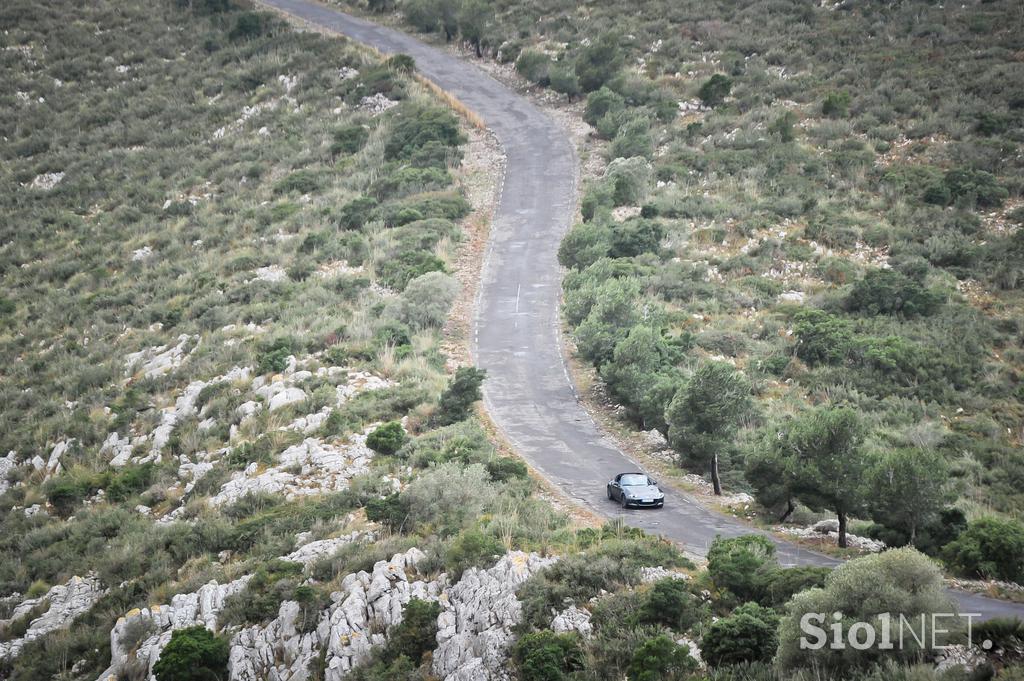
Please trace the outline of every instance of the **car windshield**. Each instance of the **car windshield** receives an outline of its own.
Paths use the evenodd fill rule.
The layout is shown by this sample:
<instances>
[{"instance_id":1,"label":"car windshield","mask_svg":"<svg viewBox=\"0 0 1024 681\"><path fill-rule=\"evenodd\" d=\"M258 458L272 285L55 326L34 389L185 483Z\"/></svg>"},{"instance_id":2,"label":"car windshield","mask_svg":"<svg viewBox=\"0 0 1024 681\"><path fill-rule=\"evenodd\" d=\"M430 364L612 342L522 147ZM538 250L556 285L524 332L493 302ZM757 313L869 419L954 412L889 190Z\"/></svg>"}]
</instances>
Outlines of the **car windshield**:
<instances>
[{"instance_id":1,"label":"car windshield","mask_svg":"<svg viewBox=\"0 0 1024 681\"><path fill-rule=\"evenodd\" d=\"M623 486L645 486L651 483L646 475L638 474L626 474L621 476L620 483Z\"/></svg>"}]
</instances>

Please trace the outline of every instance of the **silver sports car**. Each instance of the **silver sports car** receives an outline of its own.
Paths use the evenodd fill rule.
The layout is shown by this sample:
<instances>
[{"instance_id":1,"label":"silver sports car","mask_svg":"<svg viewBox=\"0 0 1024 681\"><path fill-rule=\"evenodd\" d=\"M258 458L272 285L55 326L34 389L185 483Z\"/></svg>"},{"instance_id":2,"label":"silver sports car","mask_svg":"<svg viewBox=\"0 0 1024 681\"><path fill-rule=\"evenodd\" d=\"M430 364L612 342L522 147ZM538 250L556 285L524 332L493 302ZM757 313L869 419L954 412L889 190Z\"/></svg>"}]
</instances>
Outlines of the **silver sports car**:
<instances>
[{"instance_id":1,"label":"silver sports car","mask_svg":"<svg viewBox=\"0 0 1024 681\"><path fill-rule=\"evenodd\" d=\"M624 509L631 506L638 507L662 507L664 503L664 494L653 479L642 473L623 473L618 475L607 484L607 491L608 499L618 501Z\"/></svg>"}]
</instances>

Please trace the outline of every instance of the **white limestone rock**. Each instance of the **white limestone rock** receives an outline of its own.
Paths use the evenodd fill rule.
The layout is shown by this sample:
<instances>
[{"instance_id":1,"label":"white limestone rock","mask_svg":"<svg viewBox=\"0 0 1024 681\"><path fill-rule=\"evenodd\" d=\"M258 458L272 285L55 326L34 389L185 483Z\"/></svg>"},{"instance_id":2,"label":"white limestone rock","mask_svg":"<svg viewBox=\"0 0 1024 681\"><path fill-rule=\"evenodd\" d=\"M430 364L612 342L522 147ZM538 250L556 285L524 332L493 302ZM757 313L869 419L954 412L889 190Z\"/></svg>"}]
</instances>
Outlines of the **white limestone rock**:
<instances>
[{"instance_id":1,"label":"white limestone rock","mask_svg":"<svg viewBox=\"0 0 1024 681\"><path fill-rule=\"evenodd\" d=\"M591 615L588 611L577 608L574 604L555 616L551 623L551 629L556 632L560 633L577 632L584 638L589 638L593 631L593 627L590 621Z\"/></svg>"},{"instance_id":2,"label":"white limestone rock","mask_svg":"<svg viewBox=\"0 0 1024 681\"><path fill-rule=\"evenodd\" d=\"M25 600L14 609L10 620L0 622L5 625L28 614L37 606L44 603L48 605L47 610L31 621L24 635L20 638L0 642L0 659L9 659L18 656L25 644L50 633L70 626L74 619L89 610L106 592L97 578L93 574L85 577L74 576L64 584L52 586L45 595L39 598Z\"/></svg>"},{"instance_id":3,"label":"white limestone rock","mask_svg":"<svg viewBox=\"0 0 1024 681\"><path fill-rule=\"evenodd\" d=\"M71 439L59 442L52 448L45 466L45 470L47 478L62 471L62 458L67 452L71 444L74 443L74 439Z\"/></svg>"},{"instance_id":4,"label":"white limestone rock","mask_svg":"<svg viewBox=\"0 0 1024 681\"><path fill-rule=\"evenodd\" d=\"M29 188L36 190L45 191L51 190L61 182L65 176L65 171L45 173L36 176L29 185Z\"/></svg>"},{"instance_id":5,"label":"white limestone rock","mask_svg":"<svg viewBox=\"0 0 1024 681\"><path fill-rule=\"evenodd\" d=\"M9 474L19 466L16 452L12 450L4 457L0 459L0 495L4 494L11 486L8 480Z\"/></svg>"},{"instance_id":6,"label":"white limestone rock","mask_svg":"<svg viewBox=\"0 0 1024 681\"><path fill-rule=\"evenodd\" d=\"M288 387L272 396L269 401L268 410L272 412L289 405L306 400L307 394L301 389L293 387Z\"/></svg>"},{"instance_id":7,"label":"white limestone rock","mask_svg":"<svg viewBox=\"0 0 1024 681\"><path fill-rule=\"evenodd\" d=\"M152 669L164 647L169 641L173 630L201 624L212 631L217 632L217 616L223 608L225 600L245 588L251 576L246 576L223 585L213 581L203 586L197 592L174 595L169 605L154 605L148 608L134 609L118 619L110 634L111 650L111 666L99 676L99 681L116 681L120 672L128 665L130 657L147 665L150 681L154 681ZM133 654L132 646L138 638L135 633L140 627L153 631L138 647Z\"/></svg>"},{"instance_id":8,"label":"white limestone rock","mask_svg":"<svg viewBox=\"0 0 1024 681\"><path fill-rule=\"evenodd\" d=\"M181 366L185 359L198 347L200 337L183 334L178 337L176 346L163 345L128 354L125 358L126 375L130 376L136 371L141 371L146 378L154 378L167 374ZM186 352L186 348L195 340L195 345Z\"/></svg>"},{"instance_id":9,"label":"white limestone rock","mask_svg":"<svg viewBox=\"0 0 1024 681\"><path fill-rule=\"evenodd\" d=\"M120 438L117 431L110 433L100 448L99 453L111 456L109 464L113 467L122 467L128 464L131 457L133 448L128 437Z\"/></svg>"},{"instance_id":10,"label":"white limestone rock","mask_svg":"<svg viewBox=\"0 0 1024 681\"><path fill-rule=\"evenodd\" d=\"M373 534L355 531L347 535L340 537L309 542L303 545L281 559L307 565L332 555L343 546L356 541L373 541Z\"/></svg>"},{"instance_id":11,"label":"white limestone rock","mask_svg":"<svg viewBox=\"0 0 1024 681\"><path fill-rule=\"evenodd\" d=\"M344 577L340 591L331 594L332 604L322 613L314 632L301 633L295 627L300 605L287 601L281 604L277 618L265 627L253 626L242 630L232 638L229 662L229 678L235 681L260 681L264 679L304 679L303 671L323 651L327 681L339 681L355 666L366 660L373 646L385 644L388 631L401 622L405 605L413 598L437 601L448 583L444 575L430 581L419 579L416 566L426 555L413 548L374 565L372 573L361 572Z\"/></svg>"},{"instance_id":12,"label":"white limestone rock","mask_svg":"<svg viewBox=\"0 0 1024 681\"><path fill-rule=\"evenodd\" d=\"M521 620L521 605L515 595L517 587L533 574L555 562L556 558L544 558L535 553L527 554L516 550L501 558L495 566L486 570L475 568L468 569L457 584L447 591L447 597L440 601L443 609L438 619L438 647L434 654L432 667L433 673L445 681L503 681L509 678L503 666L513 639L512 629Z\"/></svg>"},{"instance_id":13,"label":"white limestone rock","mask_svg":"<svg viewBox=\"0 0 1024 681\"><path fill-rule=\"evenodd\" d=\"M305 496L340 491L347 488L351 478L368 470L373 453L365 444L366 433L352 436L347 444L340 446L328 444L316 438L308 438L282 452L276 465L262 471L253 463L245 471L237 472L209 502L215 506L233 503L247 494L259 492L284 495L289 499Z\"/></svg>"}]
</instances>

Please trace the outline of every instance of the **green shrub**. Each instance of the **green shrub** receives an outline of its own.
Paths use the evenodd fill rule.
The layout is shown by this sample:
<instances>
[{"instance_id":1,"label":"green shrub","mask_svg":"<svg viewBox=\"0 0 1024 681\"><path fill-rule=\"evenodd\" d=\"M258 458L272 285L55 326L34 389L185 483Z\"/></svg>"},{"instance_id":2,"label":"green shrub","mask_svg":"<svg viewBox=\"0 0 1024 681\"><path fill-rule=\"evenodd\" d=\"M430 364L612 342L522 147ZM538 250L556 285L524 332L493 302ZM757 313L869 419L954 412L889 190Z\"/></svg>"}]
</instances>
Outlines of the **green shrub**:
<instances>
[{"instance_id":1,"label":"green shrub","mask_svg":"<svg viewBox=\"0 0 1024 681\"><path fill-rule=\"evenodd\" d=\"M528 476L528 470L526 465L521 459L510 457L496 457L484 463L489 475L494 482L504 482L516 479L526 479Z\"/></svg>"},{"instance_id":2,"label":"green shrub","mask_svg":"<svg viewBox=\"0 0 1024 681\"><path fill-rule=\"evenodd\" d=\"M702 655L709 665L716 666L755 662L770 662L774 655L777 645L776 629L779 618L773 610L759 606L757 603L749 602L738 607L729 615L712 623L704 634L701 644Z\"/></svg>"},{"instance_id":3,"label":"green shrub","mask_svg":"<svg viewBox=\"0 0 1024 681\"><path fill-rule=\"evenodd\" d=\"M278 373L284 370L288 364L288 359L293 353L292 340L287 338L281 338L264 345L261 349L257 362L257 373L262 375L272 373Z\"/></svg>"},{"instance_id":4,"label":"green shrub","mask_svg":"<svg viewBox=\"0 0 1024 681\"><path fill-rule=\"evenodd\" d=\"M910 548L903 548L854 559L840 565L827 577L824 588L813 588L795 595L789 603L779 626L779 643L776 664L785 671L800 668L815 668L840 676L852 669L867 667L885 658L904 661L913 659L922 653L914 637L920 634L920 640L929 641L933 632L930 614L954 612L939 569L930 559ZM854 622L868 622L880 626L877 615L888 612L896 622L901 615L914 624L915 635L906 634L895 650L879 650L876 646L861 651L848 646L843 650L833 650L827 645L817 650L800 646L800 640L810 636L801 626L801 619L808 613L824 613L827 620L822 620L816 625L826 629L834 624L847 631ZM835 623L828 614L842 612L842 622ZM926 631L920 631L923 613ZM942 628L943 620L938 618L937 625Z\"/></svg>"},{"instance_id":5,"label":"green shrub","mask_svg":"<svg viewBox=\"0 0 1024 681\"><path fill-rule=\"evenodd\" d=\"M382 524L393 530L400 531L404 529L408 516L408 506L397 492L382 498L376 498L368 500L365 506L365 512L368 520Z\"/></svg>"},{"instance_id":6,"label":"green shrub","mask_svg":"<svg viewBox=\"0 0 1024 681\"><path fill-rule=\"evenodd\" d=\"M600 36L580 51L575 63L575 73L579 81L580 88L585 92L589 92L597 90L614 77L622 67L624 62L624 57L619 47L619 41L616 36L607 33Z\"/></svg>"},{"instance_id":7,"label":"green shrub","mask_svg":"<svg viewBox=\"0 0 1024 681\"><path fill-rule=\"evenodd\" d=\"M403 607L403 620L389 632L389 639L383 657L385 661L389 662L403 656L417 665L426 654L436 648L437 620L441 606L436 602L429 602L417 598L413 598Z\"/></svg>"},{"instance_id":8,"label":"green shrub","mask_svg":"<svg viewBox=\"0 0 1024 681\"><path fill-rule=\"evenodd\" d=\"M378 219L379 215L377 209L379 204L375 198L363 196L351 201L342 207L337 217L337 224L344 230L354 230L362 228L366 223Z\"/></svg>"},{"instance_id":9,"label":"green shrub","mask_svg":"<svg viewBox=\"0 0 1024 681\"><path fill-rule=\"evenodd\" d=\"M281 180L274 187L274 194L281 194L294 193L303 194L309 194L318 191L323 185L323 179L319 172L308 170L300 170L292 173Z\"/></svg>"},{"instance_id":10,"label":"green shrub","mask_svg":"<svg viewBox=\"0 0 1024 681\"><path fill-rule=\"evenodd\" d=\"M775 547L769 539L761 535L745 535L734 538L716 537L708 551L708 573L717 587L729 592L740 601L763 601L768 593L778 567L775 555Z\"/></svg>"},{"instance_id":11,"label":"green shrub","mask_svg":"<svg viewBox=\"0 0 1024 681\"><path fill-rule=\"evenodd\" d=\"M395 122L384 148L385 158L389 160L409 158L413 153L430 142L439 142L447 146L454 147L464 143L465 139L459 130L458 120L449 110L438 107L418 107L405 108Z\"/></svg>"},{"instance_id":12,"label":"green shrub","mask_svg":"<svg viewBox=\"0 0 1024 681\"><path fill-rule=\"evenodd\" d=\"M478 528L474 527L462 531L450 544L444 554L445 568L450 577L457 579L467 569L471 567L489 567L500 557L505 554L506 549L502 542L495 537L485 533Z\"/></svg>"},{"instance_id":13,"label":"green shrub","mask_svg":"<svg viewBox=\"0 0 1024 681\"><path fill-rule=\"evenodd\" d=\"M592 221L574 225L559 245L558 256L559 263L568 268L581 270L589 266L598 260L607 256L611 245L612 231L610 227L603 222Z\"/></svg>"},{"instance_id":14,"label":"green shrub","mask_svg":"<svg viewBox=\"0 0 1024 681\"><path fill-rule=\"evenodd\" d=\"M653 586L644 596L639 609L638 616L641 621L648 624L665 626L684 634L706 615L699 599L692 593L684 579L667 578L655 582Z\"/></svg>"},{"instance_id":15,"label":"green shrub","mask_svg":"<svg viewBox=\"0 0 1024 681\"><path fill-rule=\"evenodd\" d=\"M481 387L486 376L486 370L479 369L472 367L459 367L449 382L447 387L440 397L437 411L434 417L434 424L443 426L450 425L466 419L472 414L472 408L475 403L482 399Z\"/></svg>"},{"instance_id":16,"label":"green shrub","mask_svg":"<svg viewBox=\"0 0 1024 681\"><path fill-rule=\"evenodd\" d=\"M581 94L582 90L576 74L564 65L558 64L550 66L548 78L550 86L553 90L567 96L570 101Z\"/></svg>"},{"instance_id":17,"label":"green shrub","mask_svg":"<svg viewBox=\"0 0 1024 681\"><path fill-rule=\"evenodd\" d=\"M650 158L653 153L654 147L653 139L650 132L650 122L643 118L634 118L621 126L612 142L609 152L610 158L631 158L635 157Z\"/></svg>"},{"instance_id":18,"label":"green shrub","mask_svg":"<svg viewBox=\"0 0 1024 681\"><path fill-rule=\"evenodd\" d=\"M369 138L369 132L362 124L352 124L334 130L331 134L332 140L330 149L332 154L336 156L342 154L354 154L361 150L365 145Z\"/></svg>"},{"instance_id":19,"label":"green shrub","mask_svg":"<svg viewBox=\"0 0 1024 681\"><path fill-rule=\"evenodd\" d=\"M818 309L808 309L799 311L795 316L794 333L797 339L796 355L810 364L825 363L839 363L848 357L853 346L854 337L849 322Z\"/></svg>"},{"instance_id":20,"label":"green shrub","mask_svg":"<svg viewBox=\"0 0 1024 681\"><path fill-rule=\"evenodd\" d=\"M698 96L706 106L713 107L721 105L731 92L732 84L732 80L723 74L714 74L708 80L703 83L698 92Z\"/></svg>"},{"instance_id":21,"label":"green shrub","mask_svg":"<svg viewBox=\"0 0 1024 681\"><path fill-rule=\"evenodd\" d=\"M848 92L842 91L830 93L826 95L822 103L822 114L827 117L832 118L844 118L848 115L851 98Z\"/></svg>"},{"instance_id":22,"label":"green shrub","mask_svg":"<svg viewBox=\"0 0 1024 681\"><path fill-rule=\"evenodd\" d=\"M863 278L855 283L846 300L847 309L871 315L895 314L907 317L927 316L937 311L944 301L944 296L939 292L928 289L920 282L894 270L886 269L874 269L867 272Z\"/></svg>"},{"instance_id":23,"label":"green shrub","mask_svg":"<svg viewBox=\"0 0 1024 681\"><path fill-rule=\"evenodd\" d=\"M634 205L639 203L648 195L651 178L651 168L649 163L639 155L628 158L616 158L609 164L605 174L604 183L610 190L611 203L615 205Z\"/></svg>"},{"instance_id":24,"label":"green shrub","mask_svg":"<svg viewBox=\"0 0 1024 681\"><path fill-rule=\"evenodd\" d=\"M408 525L421 532L432 532L444 536L454 535L479 517L487 506L493 502L496 490L483 466L475 463L465 467L455 463L444 463L427 470L411 482L401 494L401 501L408 509Z\"/></svg>"},{"instance_id":25,"label":"green shrub","mask_svg":"<svg viewBox=\"0 0 1024 681\"><path fill-rule=\"evenodd\" d=\"M446 273L446 266L444 261L432 253L425 251L403 251L397 256L385 259L377 265L378 274L382 283L396 291L404 291L411 281L428 273L433 272Z\"/></svg>"},{"instance_id":26,"label":"green shrub","mask_svg":"<svg viewBox=\"0 0 1024 681\"><path fill-rule=\"evenodd\" d=\"M270 14L259 12L243 12L236 17L234 25L228 35L229 39L233 41L246 40L251 40L260 37L269 33L274 24L273 18Z\"/></svg>"},{"instance_id":27,"label":"green shrub","mask_svg":"<svg viewBox=\"0 0 1024 681\"><path fill-rule=\"evenodd\" d=\"M552 65L550 57L542 52L536 50L526 49L521 52L515 63L516 71L525 78L534 83L541 85L549 85L549 71Z\"/></svg>"},{"instance_id":28,"label":"green shrub","mask_svg":"<svg viewBox=\"0 0 1024 681\"><path fill-rule=\"evenodd\" d=\"M636 218L623 223L613 230L608 255L613 258L633 257L647 253L657 253L660 249L661 241L665 238L664 230L659 223L640 218Z\"/></svg>"},{"instance_id":29,"label":"green shrub","mask_svg":"<svg viewBox=\"0 0 1024 681\"><path fill-rule=\"evenodd\" d=\"M697 667L697 662L690 654L689 647L676 644L669 635L661 634L642 643L636 650L631 660L627 674L628 681L681 681L690 677Z\"/></svg>"},{"instance_id":30,"label":"green shrub","mask_svg":"<svg viewBox=\"0 0 1024 681\"><path fill-rule=\"evenodd\" d=\"M574 633L557 634L546 629L540 631L526 634L520 637L513 647L512 656L513 663L522 681L561 681L570 679L573 672L583 669L584 663L583 647L578 635Z\"/></svg>"},{"instance_id":31,"label":"green shrub","mask_svg":"<svg viewBox=\"0 0 1024 681\"><path fill-rule=\"evenodd\" d=\"M946 546L943 552L944 560L956 571L970 576L988 579L999 579L1024 583L1024 525L1017 521L992 517L985 517L971 522L959 537Z\"/></svg>"},{"instance_id":32,"label":"green shrub","mask_svg":"<svg viewBox=\"0 0 1024 681\"><path fill-rule=\"evenodd\" d=\"M408 439L404 429L400 423L396 421L391 421L378 427L367 436L366 440L366 444L371 450L383 455L394 455L405 444Z\"/></svg>"},{"instance_id":33,"label":"green shrub","mask_svg":"<svg viewBox=\"0 0 1024 681\"><path fill-rule=\"evenodd\" d=\"M452 277L441 272L433 271L418 276L410 280L399 297L393 300L387 309L393 318L415 330L438 328L442 326L455 299L459 288L458 282Z\"/></svg>"},{"instance_id":34,"label":"green shrub","mask_svg":"<svg viewBox=\"0 0 1024 681\"><path fill-rule=\"evenodd\" d=\"M823 587L827 576L831 573L831 568L808 566L800 566L775 570L767 584L762 604L778 607L783 605L787 602L796 594L811 588Z\"/></svg>"},{"instance_id":35,"label":"green shrub","mask_svg":"<svg viewBox=\"0 0 1024 681\"><path fill-rule=\"evenodd\" d=\"M174 630L170 640L161 652L153 668L153 673L158 681L218 681L228 677L227 665L229 654L229 644L225 638L216 636L202 625Z\"/></svg>"},{"instance_id":36,"label":"green shrub","mask_svg":"<svg viewBox=\"0 0 1024 681\"><path fill-rule=\"evenodd\" d=\"M980 208L992 208L1001 206L1009 195L1008 190L1000 184L995 176L983 170L967 169L954 169L948 171L940 182L933 183L924 191L923 198L925 202L940 205L948 205L952 203L962 204L969 207L975 205Z\"/></svg>"},{"instance_id":37,"label":"green shrub","mask_svg":"<svg viewBox=\"0 0 1024 681\"><path fill-rule=\"evenodd\" d=\"M603 87L589 94L586 101L586 105L583 116L585 121L594 127L606 115L619 112L625 109L625 102L622 96L607 87Z\"/></svg>"}]
</instances>

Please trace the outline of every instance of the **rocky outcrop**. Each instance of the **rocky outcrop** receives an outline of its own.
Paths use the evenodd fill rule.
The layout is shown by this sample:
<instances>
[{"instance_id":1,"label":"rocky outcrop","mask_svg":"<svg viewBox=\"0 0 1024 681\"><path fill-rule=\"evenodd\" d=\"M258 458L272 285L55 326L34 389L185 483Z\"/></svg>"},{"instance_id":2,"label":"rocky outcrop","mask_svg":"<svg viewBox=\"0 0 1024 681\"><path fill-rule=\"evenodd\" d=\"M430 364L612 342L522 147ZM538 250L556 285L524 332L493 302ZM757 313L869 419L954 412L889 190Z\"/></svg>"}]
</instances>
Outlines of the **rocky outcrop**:
<instances>
[{"instance_id":1,"label":"rocky outcrop","mask_svg":"<svg viewBox=\"0 0 1024 681\"><path fill-rule=\"evenodd\" d=\"M341 537L314 541L303 544L290 554L286 555L281 559L307 565L333 555L343 546L356 541L373 541L375 537L373 533L355 531L347 535Z\"/></svg>"},{"instance_id":2,"label":"rocky outcrop","mask_svg":"<svg viewBox=\"0 0 1024 681\"><path fill-rule=\"evenodd\" d=\"M128 354L125 358L125 364L126 374L130 376L136 371L141 372L146 378L155 378L169 373L180 366L199 344L199 337L183 334L178 337L176 346L163 345ZM190 350L185 349L194 343Z\"/></svg>"},{"instance_id":3,"label":"rocky outcrop","mask_svg":"<svg viewBox=\"0 0 1024 681\"><path fill-rule=\"evenodd\" d=\"M6 457L0 458L0 495L4 494L11 486L7 476L19 465L16 452L10 451Z\"/></svg>"},{"instance_id":4,"label":"rocky outcrop","mask_svg":"<svg viewBox=\"0 0 1024 681\"><path fill-rule=\"evenodd\" d=\"M66 584L53 586L45 595L39 598L27 599L14 608L10 620L0 621L0 624L7 625L14 621L22 619L41 608L43 612L31 620L23 637L0 643L0 659L16 658L25 644L54 631L69 627L75 618L91 609L106 591L95 576L90 575L85 577L72 577Z\"/></svg>"},{"instance_id":5,"label":"rocky outcrop","mask_svg":"<svg viewBox=\"0 0 1024 681\"><path fill-rule=\"evenodd\" d=\"M450 586L444 573L428 580L418 569L426 554L415 548L376 563L371 572L351 573L342 580L340 589L330 595L331 603L311 621L298 602L282 601L275 619L265 625L249 626L235 631L231 637L228 677L233 681L298 681L307 679L311 662L323 659L325 681L340 681L354 667L367 660L373 647L386 644L389 631L402 621L405 606L412 598L439 602L442 609L438 621L438 647L434 655L433 672L446 681L483 681L508 678L504 668L515 625L521 620L521 607L515 591L528 577L557 560L519 552L508 553L492 569L469 568L457 584ZM133 610L120 618L111 632L112 665L98 681L116 681L119 670L148 668L150 681L155 681L151 670L174 630L199 624L217 632L217 618L227 597L246 588L248 576L224 585L211 582L194 593L174 596L170 605ZM338 546L363 537L353 533L344 537L307 543L283 559L306 563L336 550ZM589 612L572 607L556 616L556 630L577 631L586 636L590 632Z\"/></svg>"},{"instance_id":6,"label":"rocky outcrop","mask_svg":"<svg viewBox=\"0 0 1024 681\"><path fill-rule=\"evenodd\" d=\"M122 467L128 463L132 454L132 446L128 437L120 438L118 432L111 432L101 446L100 453L111 457L109 462L112 467Z\"/></svg>"},{"instance_id":7,"label":"rocky outcrop","mask_svg":"<svg viewBox=\"0 0 1024 681\"><path fill-rule=\"evenodd\" d=\"M50 453L45 466L45 471L47 477L60 473L63 469L62 462L62 458L68 451L70 447L74 442L74 439L69 439L55 444Z\"/></svg>"},{"instance_id":8,"label":"rocky outcrop","mask_svg":"<svg viewBox=\"0 0 1024 681\"><path fill-rule=\"evenodd\" d=\"M531 575L553 563L557 559L517 551L507 554L492 568L485 570L474 568L467 570L457 584L449 590L441 602L443 609L438 620L438 647L433 656L433 673L446 681L484 681L509 679L503 667L513 638L512 628L521 620L521 605L516 596L516 589Z\"/></svg>"},{"instance_id":9,"label":"rocky outcrop","mask_svg":"<svg viewBox=\"0 0 1024 681\"><path fill-rule=\"evenodd\" d=\"M341 590L331 594L332 604L322 613L314 630L302 633L297 626L301 609L298 603L286 601L281 604L277 618L265 626L246 627L232 637L229 664L229 677L234 681L248 681L306 679L305 671L313 659L323 653L325 666L325 681L337 681L368 657L373 646L385 644L388 630L402 621L404 607L412 598L437 601L448 582L443 574L431 581L417 580L417 565L426 555L413 548L404 553L397 554L390 560L376 563L371 573L363 572L348 575L343 581Z\"/></svg>"},{"instance_id":10,"label":"rocky outcrop","mask_svg":"<svg viewBox=\"0 0 1024 681\"><path fill-rule=\"evenodd\" d=\"M111 667L99 676L99 681L116 681L121 671L133 664L143 663L149 671L149 679L154 680L152 669L163 649L170 640L173 630L198 625L202 625L213 631L217 631L217 618L227 598L245 588L251 576L247 576L222 585L214 581L203 586L197 592L175 595L169 605L154 605L147 608L133 609L119 619L110 633L111 651Z\"/></svg>"},{"instance_id":11,"label":"rocky outcrop","mask_svg":"<svg viewBox=\"0 0 1024 681\"><path fill-rule=\"evenodd\" d=\"M302 496L329 493L346 489L351 478L368 470L373 453L365 444L366 434L352 436L350 442L342 446L331 445L315 438L310 438L281 452L277 465L261 471L259 465L254 462L243 471L236 473L210 501L216 506L232 503L251 493L263 493L282 494L291 499Z\"/></svg>"},{"instance_id":12,"label":"rocky outcrop","mask_svg":"<svg viewBox=\"0 0 1024 681\"><path fill-rule=\"evenodd\" d=\"M591 623L591 614L586 610L580 609L573 605L554 616L551 625L551 629L556 632L561 633L576 632L585 638L589 638L593 631L593 627Z\"/></svg>"}]
</instances>

